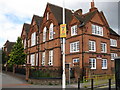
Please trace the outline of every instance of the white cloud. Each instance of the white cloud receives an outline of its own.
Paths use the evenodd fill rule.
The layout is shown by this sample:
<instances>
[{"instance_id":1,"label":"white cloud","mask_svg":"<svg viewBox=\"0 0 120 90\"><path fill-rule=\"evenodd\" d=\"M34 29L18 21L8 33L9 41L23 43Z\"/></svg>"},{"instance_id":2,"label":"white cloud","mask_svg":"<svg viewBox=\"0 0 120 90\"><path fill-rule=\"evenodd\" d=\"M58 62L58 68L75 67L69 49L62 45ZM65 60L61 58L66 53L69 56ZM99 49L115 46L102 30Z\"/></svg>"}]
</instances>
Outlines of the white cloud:
<instances>
[{"instance_id":1,"label":"white cloud","mask_svg":"<svg viewBox=\"0 0 120 90\"><path fill-rule=\"evenodd\" d=\"M2 39L2 41L0 41L0 48L3 45L8 38L10 41L14 41L16 40L18 36L20 36L22 29L23 24L24 22L31 23L31 21L33 14L38 14L36 15L42 16L46 7L47 2L61 6L62 6L62 1L64 0L0 0L0 40ZM80 8L84 8L84 10L87 11L89 9L90 5L89 2L88 5L84 5L79 2L88 2L93 1L91 0L65 0L65 5L67 8L76 10L76 9ZM11 14L14 15L19 18L18 22L13 22L11 17L11 20L9 19L5 16L6 14L11 15ZM110 2L111 1L117 2L120 0L107 0L106 1ZM105 0L94 0L95 2L102 1L100 2L105 1ZM19 20L22 20L23 23L19 23ZM29 18L29 20L26 20L26 18ZM84 7L86 7L85 9Z\"/></svg>"}]
</instances>

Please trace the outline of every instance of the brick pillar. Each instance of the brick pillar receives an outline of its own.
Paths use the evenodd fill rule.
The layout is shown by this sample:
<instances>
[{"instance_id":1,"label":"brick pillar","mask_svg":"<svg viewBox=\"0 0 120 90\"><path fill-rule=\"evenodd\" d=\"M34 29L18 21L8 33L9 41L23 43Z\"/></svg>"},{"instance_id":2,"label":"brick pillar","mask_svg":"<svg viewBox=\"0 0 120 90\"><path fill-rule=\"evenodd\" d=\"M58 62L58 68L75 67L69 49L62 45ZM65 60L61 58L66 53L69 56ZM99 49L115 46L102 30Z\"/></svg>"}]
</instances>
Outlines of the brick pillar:
<instances>
[{"instance_id":1,"label":"brick pillar","mask_svg":"<svg viewBox=\"0 0 120 90\"><path fill-rule=\"evenodd\" d=\"M17 65L13 65L13 74L15 74L15 69Z\"/></svg>"},{"instance_id":2,"label":"brick pillar","mask_svg":"<svg viewBox=\"0 0 120 90\"><path fill-rule=\"evenodd\" d=\"M28 80L30 75L30 72L31 64L26 64L26 80Z\"/></svg>"}]
</instances>

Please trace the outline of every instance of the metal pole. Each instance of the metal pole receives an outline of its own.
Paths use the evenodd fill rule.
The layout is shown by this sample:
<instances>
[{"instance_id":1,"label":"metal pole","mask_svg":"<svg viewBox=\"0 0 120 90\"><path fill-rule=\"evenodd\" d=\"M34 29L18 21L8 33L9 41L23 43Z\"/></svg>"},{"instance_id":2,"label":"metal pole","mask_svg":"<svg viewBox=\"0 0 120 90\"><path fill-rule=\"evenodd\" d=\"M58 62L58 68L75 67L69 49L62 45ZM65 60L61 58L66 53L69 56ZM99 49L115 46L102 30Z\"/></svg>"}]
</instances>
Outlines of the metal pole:
<instances>
[{"instance_id":1,"label":"metal pole","mask_svg":"<svg viewBox=\"0 0 120 90\"><path fill-rule=\"evenodd\" d=\"M93 79L91 79L91 90L93 90Z\"/></svg>"},{"instance_id":2,"label":"metal pole","mask_svg":"<svg viewBox=\"0 0 120 90\"><path fill-rule=\"evenodd\" d=\"M80 78L78 78L78 89L80 90Z\"/></svg>"},{"instance_id":3,"label":"metal pole","mask_svg":"<svg viewBox=\"0 0 120 90\"><path fill-rule=\"evenodd\" d=\"M111 90L111 79L109 79L109 90Z\"/></svg>"},{"instance_id":4,"label":"metal pole","mask_svg":"<svg viewBox=\"0 0 120 90\"><path fill-rule=\"evenodd\" d=\"M62 88L66 88L66 83L65 70L65 38L63 38L63 69L62 82ZM64 4L64 0L63 1L63 24L65 24L65 11Z\"/></svg>"}]
</instances>

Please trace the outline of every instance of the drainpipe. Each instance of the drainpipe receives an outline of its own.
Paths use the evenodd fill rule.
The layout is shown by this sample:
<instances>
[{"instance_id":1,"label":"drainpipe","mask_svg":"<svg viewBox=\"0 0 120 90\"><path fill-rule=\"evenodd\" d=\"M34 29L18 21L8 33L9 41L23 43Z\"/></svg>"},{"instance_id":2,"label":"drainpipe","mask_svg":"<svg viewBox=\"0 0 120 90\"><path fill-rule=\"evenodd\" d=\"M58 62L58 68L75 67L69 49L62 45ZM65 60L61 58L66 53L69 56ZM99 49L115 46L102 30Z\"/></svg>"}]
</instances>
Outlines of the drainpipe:
<instances>
[{"instance_id":1,"label":"drainpipe","mask_svg":"<svg viewBox=\"0 0 120 90\"><path fill-rule=\"evenodd\" d=\"M83 46L84 46L83 39L83 35L84 33L83 32L85 23L84 25L84 22L78 26L81 28L82 28L82 79L83 81L84 71L84 57Z\"/></svg>"}]
</instances>

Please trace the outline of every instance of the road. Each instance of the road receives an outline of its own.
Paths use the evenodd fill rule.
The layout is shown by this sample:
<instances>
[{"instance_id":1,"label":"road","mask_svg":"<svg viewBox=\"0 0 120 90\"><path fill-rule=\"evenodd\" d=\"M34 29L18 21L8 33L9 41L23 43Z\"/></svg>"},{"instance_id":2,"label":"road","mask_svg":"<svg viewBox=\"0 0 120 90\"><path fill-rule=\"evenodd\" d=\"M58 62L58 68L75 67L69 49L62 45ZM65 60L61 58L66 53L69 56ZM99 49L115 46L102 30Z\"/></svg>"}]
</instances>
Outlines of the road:
<instances>
[{"instance_id":1,"label":"road","mask_svg":"<svg viewBox=\"0 0 120 90\"><path fill-rule=\"evenodd\" d=\"M15 77L9 75L4 73L2 73L2 88L61 88L61 85L51 86L53 85L35 85L27 83L26 81Z\"/></svg>"},{"instance_id":2,"label":"road","mask_svg":"<svg viewBox=\"0 0 120 90\"><path fill-rule=\"evenodd\" d=\"M36 85L30 84L24 80L22 79L17 78L8 74L3 73L1 74L0 75L2 78L2 85L1 83L2 88L30 88L28 89L33 88L42 88L39 90L42 90L44 88L61 88L61 85ZM72 89L73 90L73 88L75 89L76 88L77 90L77 84L72 85L71 83L71 85L67 85L67 88L72 88ZM109 89L108 88L108 86L104 86L100 87L94 90L103 90L103 88ZM112 85L112 88L115 88L115 85Z\"/></svg>"}]
</instances>

